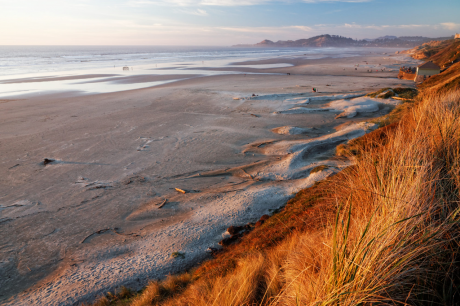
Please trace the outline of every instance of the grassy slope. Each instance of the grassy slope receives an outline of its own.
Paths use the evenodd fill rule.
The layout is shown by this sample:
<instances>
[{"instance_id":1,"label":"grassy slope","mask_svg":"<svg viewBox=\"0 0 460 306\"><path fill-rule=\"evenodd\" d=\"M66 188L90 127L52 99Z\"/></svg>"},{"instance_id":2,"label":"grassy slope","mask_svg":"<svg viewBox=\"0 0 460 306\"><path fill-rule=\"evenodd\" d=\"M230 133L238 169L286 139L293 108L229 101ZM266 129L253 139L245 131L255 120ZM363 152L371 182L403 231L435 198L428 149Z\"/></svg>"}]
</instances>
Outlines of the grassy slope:
<instances>
[{"instance_id":1,"label":"grassy slope","mask_svg":"<svg viewBox=\"0 0 460 306\"><path fill-rule=\"evenodd\" d=\"M364 303L452 304L458 296L457 287L459 283L456 262L459 237L456 212L460 182L460 125L460 95L441 96L447 91L454 92L459 88L460 64L456 64L441 74L431 78L421 86L423 92L414 102L404 103L382 122L385 128L377 130L341 148L341 154L357 159L357 164L339 174L297 194L280 213L276 214L236 244L228 247L214 259L206 262L193 271L158 282L153 282L140 294L133 294L124 288L119 294L102 298L96 305L249 305L253 303L257 305L357 304Z\"/></svg>"},{"instance_id":2,"label":"grassy slope","mask_svg":"<svg viewBox=\"0 0 460 306\"><path fill-rule=\"evenodd\" d=\"M421 84L420 88L424 89L428 89L440 91L440 92L460 89L460 62L453 65L446 70L440 74L428 78L425 82Z\"/></svg>"},{"instance_id":3,"label":"grassy slope","mask_svg":"<svg viewBox=\"0 0 460 306\"><path fill-rule=\"evenodd\" d=\"M450 61L454 60L459 57L457 53L460 42L460 39L452 40L438 41L433 41L403 52L404 53L411 53L413 58L431 60L441 66Z\"/></svg>"},{"instance_id":4,"label":"grassy slope","mask_svg":"<svg viewBox=\"0 0 460 306\"><path fill-rule=\"evenodd\" d=\"M450 40L446 41L444 47L440 49L436 49L432 50L433 55L430 56L428 60L432 61L440 66L442 66L447 63L455 60L459 58L460 58L460 39L455 39L457 40Z\"/></svg>"}]
</instances>

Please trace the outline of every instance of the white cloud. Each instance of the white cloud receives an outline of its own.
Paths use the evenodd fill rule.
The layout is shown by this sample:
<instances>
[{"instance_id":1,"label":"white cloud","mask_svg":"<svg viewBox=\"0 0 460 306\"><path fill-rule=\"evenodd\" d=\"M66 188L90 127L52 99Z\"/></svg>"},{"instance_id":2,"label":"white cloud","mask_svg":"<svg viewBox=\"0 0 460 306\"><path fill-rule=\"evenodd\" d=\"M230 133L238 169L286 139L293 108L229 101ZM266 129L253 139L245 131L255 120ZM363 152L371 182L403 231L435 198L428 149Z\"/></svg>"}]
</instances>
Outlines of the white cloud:
<instances>
[{"instance_id":1,"label":"white cloud","mask_svg":"<svg viewBox=\"0 0 460 306\"><path fill-rule=\"evenodd\" d=\"M309 32L313 30L314 29L308 26L292 26L288 27L288 28L300 30L305 32Z\"/></svg>"},{"instance_id":2,"label":"white cloud","mask_svg":"<svg viewBox=\"0 0 460 306\"><path fill-rule=\"evenodd\" d=\"M448 22L446 23L441 23L441 27L442 26L447 29L450 30L456 30L460 29L460 24L452 23L453 22Z\"/></svg>"}]
</instances>

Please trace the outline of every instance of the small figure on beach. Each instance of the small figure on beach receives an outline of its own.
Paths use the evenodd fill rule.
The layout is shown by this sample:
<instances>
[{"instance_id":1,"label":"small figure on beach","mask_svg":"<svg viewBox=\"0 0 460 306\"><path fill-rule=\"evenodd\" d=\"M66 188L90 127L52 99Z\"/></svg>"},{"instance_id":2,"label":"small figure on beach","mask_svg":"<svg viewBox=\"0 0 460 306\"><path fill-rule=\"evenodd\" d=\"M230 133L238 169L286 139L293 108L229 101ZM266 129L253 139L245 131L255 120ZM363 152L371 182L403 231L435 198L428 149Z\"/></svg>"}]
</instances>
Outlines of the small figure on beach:
<instances>
[{"instance_id":1,"label":"small figure on beach","mask_svg":"<svg viewBox=\"0 0 460 306\"><path fill-rule=\"evenodd\" d=\"M317 88L313 87L315 88L312 88L312 92L316 92L314 93L318 92Z\"/></svg>"}]
</instances>

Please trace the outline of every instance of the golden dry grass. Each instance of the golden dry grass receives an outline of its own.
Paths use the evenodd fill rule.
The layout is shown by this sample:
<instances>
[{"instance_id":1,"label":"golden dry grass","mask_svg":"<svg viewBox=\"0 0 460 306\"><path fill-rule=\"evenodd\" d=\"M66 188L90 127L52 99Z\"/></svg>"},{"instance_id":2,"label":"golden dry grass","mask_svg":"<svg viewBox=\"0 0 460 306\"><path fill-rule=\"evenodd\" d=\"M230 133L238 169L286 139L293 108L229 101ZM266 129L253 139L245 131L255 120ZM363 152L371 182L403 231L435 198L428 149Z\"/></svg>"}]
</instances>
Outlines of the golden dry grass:
<instances>
[{"instance_id":1,"label":"golden dry grass","mask_svg":"<svg viewBox=\"0 0 460 306\"><path fill-rule=\"evenodd\" d=\"M354 167L343 173L340 180L333 181L335 200L329 203L335 212L335 218L323 219L321 225L305 232L293 234L274 248L256 251L236 259L236 267L228 273L208 278L202 277L184 288L190 282L190 276L183 282L176 277L162 283L153 283L129 305L135 306L156 305L353 305L361 304L403 305L453 305L458 297L458 272L456 263L459 235L458 224L459 220L460 154L460 94L456 92L440 97L426 93L420 104L404 117L399 127L386 135L386 141L367 146ZM169 281L171 290L176 286L184 286L174 295L162 295L162 286L166 288Z\"/></svg>"}]
</instances>

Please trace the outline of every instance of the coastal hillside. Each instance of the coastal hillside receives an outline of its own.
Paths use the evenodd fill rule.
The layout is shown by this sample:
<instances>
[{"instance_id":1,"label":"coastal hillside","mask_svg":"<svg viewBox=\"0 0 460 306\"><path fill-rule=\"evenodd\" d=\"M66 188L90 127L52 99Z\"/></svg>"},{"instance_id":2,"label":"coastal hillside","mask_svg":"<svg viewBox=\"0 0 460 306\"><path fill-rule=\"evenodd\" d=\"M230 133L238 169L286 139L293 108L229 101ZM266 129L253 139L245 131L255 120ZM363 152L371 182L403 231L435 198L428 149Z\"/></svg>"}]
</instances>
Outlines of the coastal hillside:
<instances>
[{"instance_id":1,"label":"coastal hillside","mask_svg":"<svg viewBox=\"0 0 460 306\"><path fill-rule=\"evenodd\" d=\"M280 40L275 42L267 39L253 45L237 45L237 47L251 46L252 47L402 47L409 48L418 46L422 43L426 43L435 40L442 41L454 38L452 37L431 38L418 36L414 37L404 36L400 37L390 36L385 36L374 39L355 40L355 39L345 37L338 35L333 35L325 34L306 39L292 40L285 40L287 41Z\"/></svg>"},{"instance_id":2,"label":"coastal hillside","mask_svg":"<svg viewBox=\"0 0 460 306\"><path fill-rule=\"evenodd\" d=\"M460 39L454 39L456 40L434 41L404 52L410 54L414 58L433 62L442 67L442 72L429 78L420 85L420 89L430 89L434 91L442 93L443 91L460 89Z\"/></svg>"},{"instance_id":3,"label":"coastal hillside","mask_svg":"<svg viewBox=\"0 0 460 306\"><path fill-rule=\"evenodd\" d=\"M438 40L432 41L423 44L412 49L401 52L401 53L406 54L410 54L413 58L423 60L427 60L432 61L442 67L443 66L459 59L460 59L460 39L450 39L442 41Z\"/></svg>"},{"instance_id":4,"label":"coastal hillside","mask_svg":"<svg viewBox=\"0 0 460 306\"><path fill-rule=\"evenodd\" d=\"M337 158L347 158L355 164L310 188L300 191L280 212L265 217L253 231L239 238L237 242L214 254L214 258L188 273L169 277L164 281L151 283L139 294L124 288L116 294L108 294L94 305L130 305L137 306L160 305L338 305L402 304L407 305L455 305L459 298L460 275L458 262L460 237L459 219L460 181L460 106L459 65L455 64L438 76L431 78L421 86L418 96L411 95L388 115L375 120L382 127L341 147Z\"/></svg>"},{"instance_id":5,"label":"coastal hillside","mask_svg":"<svg viewBox=\"0 0 460 306\"><path fill-rule=\"evenodd\" d=\"M265 40L255 45L257 46L268 46L266 47L274 46L278 46L301 47L321 47L344 46L351 46L356 43L353 39L335 35L322 35L314 37L307 39L303 39L292 41L291 40L285 41L280 41L274 42L269 40Z\"/></svg>"}]
</instances>

